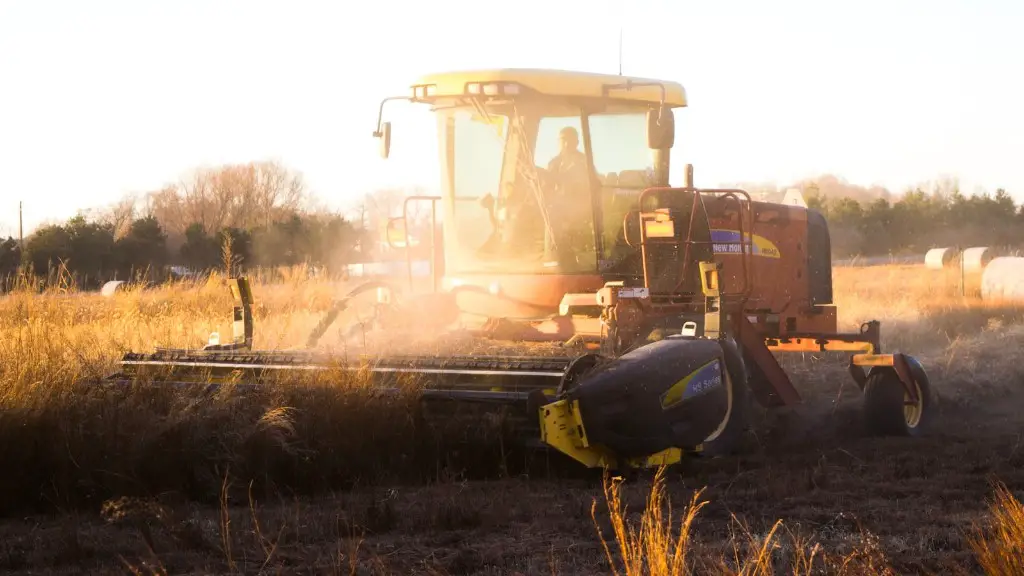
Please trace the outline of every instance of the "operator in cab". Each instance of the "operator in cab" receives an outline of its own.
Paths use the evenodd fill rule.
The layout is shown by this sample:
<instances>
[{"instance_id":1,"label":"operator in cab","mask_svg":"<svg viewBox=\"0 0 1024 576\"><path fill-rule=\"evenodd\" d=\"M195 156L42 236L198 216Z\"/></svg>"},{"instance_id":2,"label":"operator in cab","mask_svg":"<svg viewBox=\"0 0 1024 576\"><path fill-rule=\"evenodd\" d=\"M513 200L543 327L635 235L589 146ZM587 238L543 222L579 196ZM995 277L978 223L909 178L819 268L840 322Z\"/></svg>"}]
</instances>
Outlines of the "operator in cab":
<instances>
[{"instance_id":1,"label":"operator in cab","mask_svg":"<svg viewBox=\"0 0 1024 576\"><path fill-rule=\"evenodd\" d=\"M559 152L550 160L545 168L538 167L541 187L540 198L534 198L534 191L508 183L504 184L500 200L496 201L489 193L481 201L481 205L488 213L494 231L481 248L480 254L493 254L504 251L521 252L537 239L543 237L545 224L549 225L553 236L554 252L545 256L556 258L563 267L571 269L586 265L588 247L593 250L592 210L590 198L590 171L586 154L581 150L578 132L574 127L564 127L558 132ZM505 212L503 230L499 232L499 211Z\"/></svg>"},{"instance_id":2,"label":"operator in cab","mask_svg":"<svg viewBox=\"0 0 1024 576\"><path fill-rule=\"evenodd\" d=\"M559 180L571 185L581 183L589 188L589 171L586 156L579 148L579 136L577 130L570 126L560 129L559 134L559 153L548 163L548 170L552 175L556 175Z\"/></svg>"},{"instance_id":3,"label":"operator in cab","mask_svg":"<svg viewBox=\"0 0 1024 576\"><path fill-rule=\"evenodd\" d=\"M590 197L590 178L591 172L586 154L579 149L580 143L578 131L573 127L569 126L559 130L559 152L548 164L546 178L547 205L552 218L558 257L561 264L571 268L583 262L576 262L578 253L586 253L588 248L592 248L592 209Z\"/></svg>"}]
</instances>

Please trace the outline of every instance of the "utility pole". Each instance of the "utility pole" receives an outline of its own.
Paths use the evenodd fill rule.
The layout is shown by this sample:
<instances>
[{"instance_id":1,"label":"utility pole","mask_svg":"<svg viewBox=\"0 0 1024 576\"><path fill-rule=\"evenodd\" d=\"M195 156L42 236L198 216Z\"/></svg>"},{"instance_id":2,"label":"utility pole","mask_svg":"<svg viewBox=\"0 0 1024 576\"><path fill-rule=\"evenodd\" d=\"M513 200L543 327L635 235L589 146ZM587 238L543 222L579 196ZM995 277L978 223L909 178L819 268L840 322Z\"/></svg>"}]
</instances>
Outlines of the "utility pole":
<instances>
[{"instance_id":1,"label":"utility pole","mask_svg":"<svg viewBox=\"0 0 1024 576\"><path fill-rule=\"evenodd\" d=\"M22 208L23 202L19 200L19 250L23 253L24 249L23 226L23 219Z\"/></svg>"},{"instance_id":2,"label":"utility pole","mask_svg":"<svg viewBox=\"0 0 1024 576\"><path fill-rule=\"evenodd\" d=\"M619 41L618 48L618 75L622 77L622 53L623 31L623 27L620 21Z\"/></svg>"}]
</instances>

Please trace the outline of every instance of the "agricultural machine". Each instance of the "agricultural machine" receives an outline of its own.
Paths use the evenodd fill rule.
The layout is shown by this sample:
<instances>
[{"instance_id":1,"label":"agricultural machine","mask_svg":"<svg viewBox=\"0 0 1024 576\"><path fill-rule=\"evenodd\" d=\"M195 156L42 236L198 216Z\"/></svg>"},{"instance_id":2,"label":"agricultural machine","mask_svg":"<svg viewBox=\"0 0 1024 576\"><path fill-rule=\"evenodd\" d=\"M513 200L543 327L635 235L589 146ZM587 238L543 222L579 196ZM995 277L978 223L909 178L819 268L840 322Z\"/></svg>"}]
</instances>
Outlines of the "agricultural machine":
<instances>
[{"instance_id":1,"label":"agricultural machine","mask_svg":"<svg viewBox=\"0 0 1024 576\"><path fill-rule=\"evenodd\" d=\"M434 257L429 281L418 287L412 273L395 281L368 281L339 301L310 337L310 348L359 292L375 293L373 328L390 334L457 333L481 342L516 343L518 352L437 355L422 353L367 356L347 368L371 374L384 390L402 374L420 377L423 409L448 420L465 406L516 421L524 437L591 467L644 467L676 462L689 452L725 453L734 449L755 401L768 408L795 405L802 400L774 352L841 352L849 354L849 371L863 393L866 424L872 433L919 436L933 416L928 378L920 363L906 353L882 353L878 321L867 322L855 333L840 333L832 294L829 228L818 211L757 200L741 189L701 189L694 186L692 166L685 165L683 186L669 185L670 157L675 138L674 110L688 105L685 88L674 82L564 71L508 69L428 75L411 86L409 95L382 100L375 133L384 159L390 156L392 123L382 121L385 104L396 99L428 106L437 119L442 194L410 197L391 225L392 235L409 240L409 207L420 202L429 207L429 239ZM163 379L181 382L227 377L264 381L276 374L322 368L335 361L311 351L252 351L251 293L245 277L231 282L236 300L234 342L197 349L126 354L118 378L131 377L153 367L163 367Z\"/></svg>"}]
</instances>

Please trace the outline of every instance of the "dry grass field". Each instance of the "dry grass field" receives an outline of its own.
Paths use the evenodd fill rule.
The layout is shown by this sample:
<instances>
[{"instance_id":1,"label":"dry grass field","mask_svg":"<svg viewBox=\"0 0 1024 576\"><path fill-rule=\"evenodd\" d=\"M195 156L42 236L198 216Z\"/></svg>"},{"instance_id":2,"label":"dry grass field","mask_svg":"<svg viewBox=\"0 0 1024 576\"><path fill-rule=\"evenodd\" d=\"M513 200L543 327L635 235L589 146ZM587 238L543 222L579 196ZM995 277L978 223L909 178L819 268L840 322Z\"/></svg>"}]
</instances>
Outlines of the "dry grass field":
<instances>
[{"instance_id":1,"label":"dry grass field","mask_svg":"<svg viewBox=\"0 0 1024 576\"><path fill-rule=\"evenodd\" d=\"M572 470L523 454L455 449L458 431L424 431L414 416L415 396L374 397L353 377L328 373L320 387L279 386L247 394L228 389L199 397L141 385L108 390L88 383L114 370L123 351L204 344L211 330L230 335L230 296L221 279L120 293L111 298L56 289L42 295L19 291L0 299L0 571L25 573L668 574L755 574L1024 573L1024 510L1014 495L1024 489L1024 361L1024 307L960 296L956 277L914 266L835 269L835 291L843 327L852 330L870 318L882 321L884 349L908 351L923 361L938 396L939 422L930 438L868 438L860 429L860 398L840 355L782 357L806 403L795 410L758 414L742 457L697 460L626 483ZM300 272L281 283L254 285L257 348L298 347L342 287L308 282Z\"/></svg>"}]
</instances>

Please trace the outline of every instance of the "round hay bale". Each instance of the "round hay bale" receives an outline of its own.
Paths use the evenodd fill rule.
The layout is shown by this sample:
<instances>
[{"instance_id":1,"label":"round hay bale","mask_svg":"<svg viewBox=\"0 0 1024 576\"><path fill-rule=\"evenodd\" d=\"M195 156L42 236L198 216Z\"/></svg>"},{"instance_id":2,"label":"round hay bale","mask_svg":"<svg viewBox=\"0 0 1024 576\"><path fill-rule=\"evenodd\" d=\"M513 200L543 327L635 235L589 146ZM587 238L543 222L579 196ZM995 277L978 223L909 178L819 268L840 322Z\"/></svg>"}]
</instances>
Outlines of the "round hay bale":
<instances>
[{"instance_id":1,"label":"round hay bale","mask_svg":"<svg viewBox=\"0 0 1024 576\"><path fill-rule=\"evenodd\" d=\"M952 264L956 255L956 250L952 247L943 247L941 248L933 248L928 251L925 256L925 267L931 269L942 269Z\"/></svg>"},{"instance_id":2,"label":"round hay bale","mask_svg":"<svg viewBox=\"0 0 1024 576\"><path fill-rule=\"evenodd\" d=\"M112 297L115 293L125 282L123 281L110 281L105 283L101 289L102 296L107 297Z\"/></svg>"},{"instance_id":3,"label":"round hay bale","mask_svg":"<svg viewBox=\"0 0 1024 576\"><path fill-rule=\"evenodd\" d=\"M986 300L1003 300L1024 302L1024 257L998 257L989 261L982 274L981 289L981 297Z\"/></svg>"},{"instance_id":4,"label":"round hay bale","mask_svg":"<svg viewBox=\"0 0 1024 576\"><path fill-rule=\"evenodd\" d=\"M994 255L992 250L988 247L972 247L964 250L962 255L963 261L963 269L966 274L981 273L991 261Z\"/></svg>"}]
</instances>

